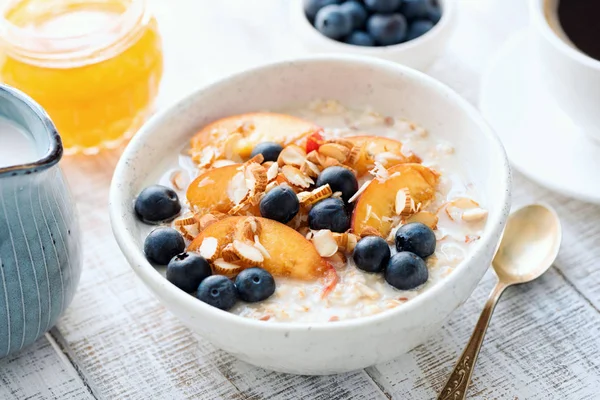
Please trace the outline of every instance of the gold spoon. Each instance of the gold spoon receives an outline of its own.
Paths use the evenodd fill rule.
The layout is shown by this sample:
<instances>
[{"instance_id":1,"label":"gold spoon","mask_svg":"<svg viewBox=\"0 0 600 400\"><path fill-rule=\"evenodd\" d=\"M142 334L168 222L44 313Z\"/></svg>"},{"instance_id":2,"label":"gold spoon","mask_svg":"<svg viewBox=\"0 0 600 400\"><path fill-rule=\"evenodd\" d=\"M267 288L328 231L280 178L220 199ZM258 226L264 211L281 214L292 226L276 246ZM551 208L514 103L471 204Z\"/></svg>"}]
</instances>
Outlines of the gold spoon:
<instances>
[{"instance_id":1,"label":"gold spoon","mask_svg":"<svg viewBox=\"0 0 600 400\"><path fill-rule=\"evenodd\" d=\"M498 281L491 293L485 305L471 337L468 343L437 400L451 399L456 400L465 399L468 388L478 355L490 320L495 307L501 295L507 287L517 284L527 283L541 276L552 264L557 257L562 237L560 221L555 211L549 206L536 204L526 206L516 211L509 216L502 240L492 263L495 272L498 277Z\"/></svg>"}]
</instances>

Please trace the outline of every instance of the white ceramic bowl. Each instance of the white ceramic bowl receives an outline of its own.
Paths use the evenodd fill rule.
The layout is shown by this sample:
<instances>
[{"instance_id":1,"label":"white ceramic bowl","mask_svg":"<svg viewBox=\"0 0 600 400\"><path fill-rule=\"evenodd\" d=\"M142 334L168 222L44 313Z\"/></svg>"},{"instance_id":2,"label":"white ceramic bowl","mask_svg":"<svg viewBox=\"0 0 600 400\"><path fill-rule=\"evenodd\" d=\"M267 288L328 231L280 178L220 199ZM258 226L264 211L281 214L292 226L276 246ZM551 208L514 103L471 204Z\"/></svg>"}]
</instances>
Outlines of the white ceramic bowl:
<instances>
[{"instance_id":1,"label":"white ceramic bowl","mask_svg":"<svg viewBox=\"0 0 600 400\"><path fill-rule=\"evenodd\" d=\"M442 17L432 30L420 37L407 42L395 45L379 47L367 47L351 45L328 38L316 30L305 16L303 5L303 0L291 0L290 9L290 22L294 32L303 50L313 53L336 53L371 56L397 62L412 68L424 70L430 66L444 49L451 34L455 22L456 0L438 0L442 9Z\"/></svg>"},{"instance_id":2,"label":"white ceramic bowl","mask_svg":"<svg viewBox=\"0 0 600 400\"><path fill-rule=\"evenodd\" d=\"M439 329L451 312L467 299L488 267L502 232L510 205L510 170L502 145L476 110L448 87L423 74L387 61L353 56L322 56L267 65L231 76L196 92L151 119L135 136L126 149L115 171L110 194L110 213L114 233L122 250L135 272L163 304L191 329L217 346L247 362L273 370L302 374L329 374L358 369L393 359L422 343ZM372 106L383 114L403 116L428 128L431 134L449 140L456 145L456 154L469 167L470 177L485 197L490 213L484 233L465 260L445 279L406 304L374 316L332 323L269 323L243 318L207 305L170 284L145 258L142 250L144 233L148 229L134 217L133 198L146 186L156 182L197 129L216 119L245 112L305 105L316 98L335 99L350 107Z\"/></svg>"}]
</instances>

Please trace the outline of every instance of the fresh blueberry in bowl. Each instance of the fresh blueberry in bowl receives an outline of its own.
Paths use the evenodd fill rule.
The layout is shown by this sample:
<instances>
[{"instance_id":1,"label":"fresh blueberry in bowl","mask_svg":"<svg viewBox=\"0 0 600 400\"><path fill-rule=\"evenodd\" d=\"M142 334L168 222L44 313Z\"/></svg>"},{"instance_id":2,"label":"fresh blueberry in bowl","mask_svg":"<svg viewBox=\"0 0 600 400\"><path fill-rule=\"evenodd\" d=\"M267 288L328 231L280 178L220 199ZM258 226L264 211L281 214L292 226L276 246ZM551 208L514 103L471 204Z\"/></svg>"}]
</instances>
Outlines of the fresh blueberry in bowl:
<instances>
[{"instance_id":1,"label":"fresh blueberry in bowl","mask_svg":"<svg viewBox=\"0 0 600 400\"><path fill-rule=\"evenodd\" d=\"M181 210L181 206L176 192L170 188L160 185L153 185L142 190L136 199L134 205L134 209L136 214L141 221L152 224L156 224L171 220L178 215Z\"/></svg>"},{"instance_id":2,"label":"fresh blueberry in bowl","mask_svg":"<svg viewBox=\"0 0 600 400\"><path fill-rule=\"evenodd\" d=\"M235 281L235 285L240 299L247 302L257 302L262 301L270 297L275 291L275 282L273 276L267 271L258 267L246 269L240 272Z\"/></svg>"},{"instance_id":3,"label":"fresh blueberry in bowl","mask_svg":"<svg viewBox=\"0 0 600 400\"><path fill-rule=\"evenodd\" d=\"M352 21L352 29L358 29L364 26L368 16L368 13L364 6L360 1L356 0L351 0L343 3L339 6L340 11L349 15Z\"/></svg>"},{"instance_id":4,"label":"fresh blueberry in bowl","mask_svg":"<svg viewBox=\"0 0 600 400\"><path fill-rule=\"evenodd\" d=\"M341 199L335 198L327 198L315 204L311 209L308 216L309 227L314 230L328 229L334 232L342 233L346 231L350 228L350 219L345 208L345 204Z\"/></svg>"},{"instance_id":5,"label":"fresh blueberry in bowl","mask_svg":"<svg viewBox=\"0 0 600 400\"><path fill-rule=\"evenodd\" d=\"M276 161L283 148L279 143L273 142L263 142L256 145L253 149L251 153L251 158L259 154L262 154L264 158L264 161Z\"/></svg>"},{"instance_id":6,"label":"fresh blueberry in bowl","mask_svg":"<svg viewBox=\"0 0 600 400\"><path fill-rule=\"evenodd\" d=\"M387 243L383 238L376 236L367 236L358 241L353 252L353 260L358 268L367 272L382 272L386 267L390 259L391 253L390 249Z\"/></svg>"},{"instance_id":7,"label":"fresh blueberry in bowl","mask_svg":"<svg viewBox=\"0 0 600 400\"><path fill-rule=\"evenodd\" d=\"M237 292L234 284L228 277L221 275L212 275L203 280L197 288L196 297L200 300L212 306L226 311L232 308L235 304L237 300Z\"/></svg>"},{"instance_id":8,"label":"fresh blueberry in bowl","mask_svg":"<svg viewBox=\"0 0 600 400\"><path fill-rule=\"evenodd\" d=\"M367 31L377 44L383 46L387 46L401 43L405 41L408 27L406 19L402 14L393 14L389 15L373 14L367 21Z\"/></svg>"},{"instance_id":9,"label":"fresh blueberry in bowl","mask_svg":"<svg viewBox=\"0 0 600 400\"><path fill-rule=\"evenodd\" d=\"M341 9L339 5L333 4L324 7L319 10L315 18L315 26L317 30L327 37L337 40L342 38L349 34L352 30L352 17Z\"/></svg>"},{"instance_id":10,"label":"fresh blueberry in bowl","mask_svg":"<svg viewBox=\"0 0 600 400\"><path fill-rule=\"evenodd\" d=\"M365 5L371 12L376 13L387 14L392 13L398 10L403 0L364 0Z\"/></svg>"},{"instance_id":11,"label":"fresh blueberry in bowl","mask_svg":"<svg viewBox=\"0 0 600 400\"><path fill-rule=\"evenodd\" d=\"M384 278L392 286L401 290L412 290L424 284L428 279L428 270L425 261L420 257L413 253L404 251L397 253L391 257L385 271Z\"/></svg>"},{"instance_id":12,"label":"fresh blueberry in bowl","mask_svg":"<svg viewBox=\"0 0 600 400\"><path fill-rule=\"evenodd\" d=\"M168 227L158 227L148 234L144 243L144 252L148 260L156 264L162 265L166 265L170 262L172 258L185 251L185 242L181 234L175 229Z\"/></svg>"},{"instance_id":13,"label":"fresh blueberry in bowl","mask_svg":"<svg viewBox=\"0 0 600 400\"><path fill-rule=\"evenodd\" d=\"M196 253L190 252L184 252L173 257L167 265L166 276L167 280L185 292L190 293L195 291L203 280L212 274L211 268L207 260L203 257Z\"/></svg>"},{"instance_id":14,"label":"fresh blueberry in bowl","mask_svg":"<svg viewBox=\"0 0 600 400\"><path fill-rule=\"evenodd\" d=\"M430 7L427 17L432 23L437 24L440 20L442 16L442 11L440 7L436 5Z\"/></svg>"},{"instance_id":15,"label":"fresh blueberry in bowl","mask_svg":"<svg viewBox=\"0 0 600 400\"><path fill-rule=\"evenodd\" d=\"M353 172L346 168L339 166L334 166L324 169L318 177L315 185L318 187L329 184L333 192L342 192L342 198L346 203L358 190L358 182L356 177Z\"/></svg>"},{"instance_id":16,"label":"fresh blueberry in bowl","mask_svg":"<svg viewBox=\"0 0 600 400\"><path fill-rule=\"evenodd\" d=\"M282 223L286 223L292 220L299 210L299 201L295 192L289 186L278 186L266 193L261 200L259 206L260 212L262 217L271 219Z\"/></svg>"},{"instance_id":17,"label":"fresh blueberry in bowl","mask_svg":"<svg viewBox=\"0 0 600 400\"><path fill-rule=\"evenodd\" d=\"M407 20L411 20L418 19L427 18L431 7L432 7L431 0L403 0L403 1L399 9L399 12L404 15Z\"/></svg>"},{"instance_id":18,"label":"fresh blueberry in bowl","mask_svg":"<svg viewBox=\"0 0 600 400\"><path fill-rule=\"evenodd\" d=\"M423 35L431 30L435 26L432 22L428 20L414 20L410 25L408 29L406 40L412 40L417 38Z\"/></svg>"},{"instance_id":19,"label":"fresh blueberry in bowl","mask_svg":"<svg viewBox=\"0 0 600 400\"><path fill-rule=\"evenodd\" d=\"M422 258L425 258L431 255L435 252L436 244L436 238L433 230L423 223L415 222L401 226L396 232L395 239L395 244L397 251L401 252L406 251L411 252Z\"/></svg>"},{"instance_id":20,"label":"fresh blueberry in bowl","mask_svg":"<svg viewBox=\"0 0 600 400\"><path fill-rule=\"evenodd\" d=\"M375 42L371 36L367 33L363 31L354 31L345 39L345 43L360 46L370 47L375 46Z\"/></svg>"},{"instance_id":21,"label":"fresh blueberry in bowl","mask_svg":"<svg viewBox=\"0 0 600 400\"><path fill-rule=\"evenodd\" d=\"M342 0L304 0L303 5L304 11L308 19L312 22L320 9L328 5L341 3Z\"/></svg>"}]
</instances>

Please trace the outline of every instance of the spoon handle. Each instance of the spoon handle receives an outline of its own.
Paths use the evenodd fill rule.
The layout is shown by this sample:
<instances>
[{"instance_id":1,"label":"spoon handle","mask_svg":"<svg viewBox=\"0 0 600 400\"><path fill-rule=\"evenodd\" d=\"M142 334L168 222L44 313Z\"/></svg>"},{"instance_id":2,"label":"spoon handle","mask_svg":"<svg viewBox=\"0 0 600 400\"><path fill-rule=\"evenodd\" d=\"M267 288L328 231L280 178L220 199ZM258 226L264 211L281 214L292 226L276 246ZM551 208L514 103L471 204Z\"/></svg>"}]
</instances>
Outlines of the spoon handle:
<instances>
[{"instance_id":1,"label":"spoon handle","mask_svg":"<svg viewBox=\"0 0 600 400\"><path fill-rule=\"evenodd\" d=\"M495 307L500 297L507 285L499 281L492 291L483 309L470 339L443 389L438 397L438 400L455 400L466 399L466 395L471 378L479 352Z\"/></svg>"}]
</instances>

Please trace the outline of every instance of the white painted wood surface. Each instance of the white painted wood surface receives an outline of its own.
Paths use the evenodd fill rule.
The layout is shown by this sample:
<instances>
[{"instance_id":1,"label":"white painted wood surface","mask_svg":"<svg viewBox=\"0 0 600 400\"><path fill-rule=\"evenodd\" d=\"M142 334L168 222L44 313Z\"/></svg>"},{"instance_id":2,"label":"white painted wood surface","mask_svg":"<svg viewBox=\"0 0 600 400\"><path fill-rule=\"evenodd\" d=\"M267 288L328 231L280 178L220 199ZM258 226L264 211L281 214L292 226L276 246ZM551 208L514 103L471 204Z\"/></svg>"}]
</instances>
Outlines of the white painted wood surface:
<instances>
[{"instance_id":1,"label":"white painted wood surface","mask_svg":"<svg viewBox=\"0 0 600 400\"><path fill-rule=\"evenodd\" d=\"M437 336L396 361L343 375L323 377L291 376L258 369L239 361L190 333L152 297L130 270L111 235L107 212L108 185L119 154L107 153L95 158L70 157L62 162L78 202L84 234L85 262L80 288L71 307L48 338L43 338L30 348L0 362L0 399L145 399L216 398L237 399L432 399L440 389L470 334L494 279L489 272L469 300L460 308ZM600 386L600 267L600 206L582 203L545 190L516 173L514 187L514 205L543 200L556 208L563 221L564 245L555 266L545 276L530 285L508 289L495 313L475 373L469 397L476 399L597 399ZM164 106L202 83L244 67L289 54L289 47L277 45L286 36L284 0L187 0L155 1L165 40L167 56L165 80L159 106ZM480 74L494 52L508 35L526 24L525 0L460 0L460 20L449 49L429 72L476 103Z\"/></svg>"}]
</instances>

